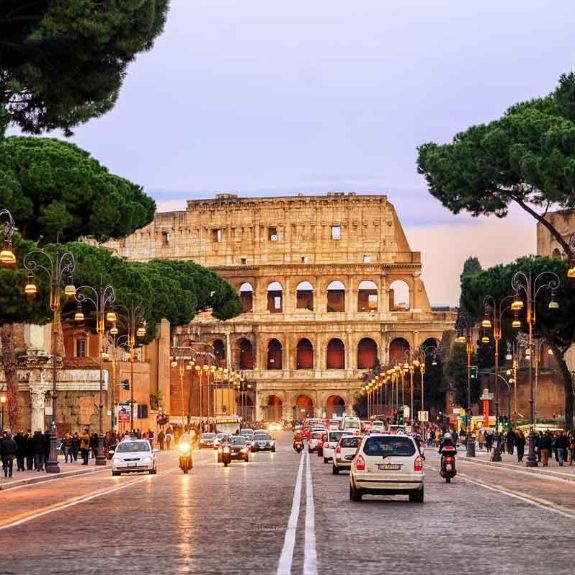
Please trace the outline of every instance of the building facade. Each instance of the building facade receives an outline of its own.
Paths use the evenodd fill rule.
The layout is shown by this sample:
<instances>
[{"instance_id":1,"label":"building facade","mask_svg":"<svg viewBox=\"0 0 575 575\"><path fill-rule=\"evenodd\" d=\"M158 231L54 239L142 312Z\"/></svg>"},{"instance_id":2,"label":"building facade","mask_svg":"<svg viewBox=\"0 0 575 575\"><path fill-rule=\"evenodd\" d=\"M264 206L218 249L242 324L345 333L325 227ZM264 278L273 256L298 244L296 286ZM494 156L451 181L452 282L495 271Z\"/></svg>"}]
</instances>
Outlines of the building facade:
<instances>
[{"instance_id":1,"label":"building facade","mask_svg":"<svg viewBox=\"0 0 575 575\"><path fill-rule=\"evenodd\" d=\"M430 306L421 276L421 254L411 250L394 208L386 196L333 193L326 196L300 196L276 198L241 198L231 194L219 194L215 199L188 201L186 211L158 213L152 223L123 240L109 245L125 258L144 262L155 258L190 260L212 269L235 288L242 302L244 313L228 322L217 321L208 314L199 314L192 324L179 330L179 339L171 344L175 348L190 341L210 343L219 361L240 372L248 387L237 401L258 420L351 413L354 398L360 389L363 375L379 361L383 364L408 362L414 350L423 345L436 345L444 330L453 328L452 312L434 312ZM173 375L170 411L177 414L182 409L178 379Z\"/></svg>"}]
</instances>

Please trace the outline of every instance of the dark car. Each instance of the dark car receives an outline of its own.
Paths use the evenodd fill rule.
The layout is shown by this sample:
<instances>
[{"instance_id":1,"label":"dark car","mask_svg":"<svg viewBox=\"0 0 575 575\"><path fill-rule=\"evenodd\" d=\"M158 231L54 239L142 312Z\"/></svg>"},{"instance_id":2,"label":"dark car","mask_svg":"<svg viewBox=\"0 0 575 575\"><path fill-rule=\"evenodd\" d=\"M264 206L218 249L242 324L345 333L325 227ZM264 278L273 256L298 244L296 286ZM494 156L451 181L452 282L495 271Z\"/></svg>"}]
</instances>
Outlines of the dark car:
<instances>
[{"instance_id":1,"label":"dark car","mask_svg":"<svg viewBox=\"0 0 575 575\"><path fill-rule=\"evenodd\" d=\"M252 446L252 451L263 451L268 450L275 453L275 441L269 433L265 432L261 432L257 431L254 435Z\"/></svg>"},{"instance_id":2,"label":"dark car","mask_svg":"<svg viewBox=\"0 0 575 575\"><path fill-rule=\"evenodd\" d=\"M226 446L230 448L231 455L231 459L243 460L247 463L249 460L250 448L246 441L244 437L240 436L231 436L226 444L222 444L218 450L218 462L221 462L221 457L222 449Z\"/></svg>"}]
</instances>

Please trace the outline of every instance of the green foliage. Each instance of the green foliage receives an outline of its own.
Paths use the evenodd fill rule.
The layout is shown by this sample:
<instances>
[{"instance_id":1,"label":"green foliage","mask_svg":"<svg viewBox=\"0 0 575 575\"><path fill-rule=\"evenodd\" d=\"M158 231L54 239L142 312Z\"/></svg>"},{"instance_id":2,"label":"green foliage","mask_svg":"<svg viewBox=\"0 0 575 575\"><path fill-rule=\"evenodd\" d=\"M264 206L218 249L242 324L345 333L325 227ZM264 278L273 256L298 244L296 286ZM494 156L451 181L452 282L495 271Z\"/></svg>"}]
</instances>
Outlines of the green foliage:
<instances>
[{"instance_id":1,"label":"green foliage","mask_svg":"<svg viewBox=\"0 0 575 575\"><path fill-rule=\"evenodd\" d=\"M455 394L455 403L462 406L467 407L467 355L466 344L455 342L451 349L450 354L445 366L444 372L446 380L446 384L452 388ZM470 378L471 404L476 403L480 396L480 383L478 378ZM475 353L471 353L471 364L476 363L476 358Z\"/></svg>"},{"instance_id":2,"label":"green foliage","mask_svg":"<svg viewBox=\"0 0 575 575\"><path fill-rule=\"evenodd\" d=\"M22 235L27 239L47 241L56 239L57 232L61 232L61 238L64 242L78 239L83 236L91 236L101 241L111 238L123 237L148 224L154 218L155 202L143 192L141 187L110 173L85 151L72 144L49 138L10 137L0 141L0 204L10 210Z\"/></svg>"},{"instance_id":3,"label":"green foliage","mask_svg":"<svg viewBox=\"0 0 575 575\"><path fill-rule=\"evenodd\" d=\"M115 103L129 63L141 52L151 48L154 40L161 32L165 22L169 0L117 0L102 2L87 0L3 0L0 4L0 112L0 136L9 121L26 132L35 133L62 127L69 133L71 127L108 112Z\"/></svg>"},{"instance_id":4,"label":"green foliage","mask_svg":"<svg viewBox=\"0 0 575 575\"><path fill-rule=\"evenodd\" d=\"M503 117L488 124L473 126L455 136L452 143L443 145L428 143L419 147L418 169L426 178L430 193L455 214L465 210L474 216L494 214L499 217L506 216L511 203L515 202L548 228L567 253L571 255L571 250L559 232L543 218L550 203L559 208L574 208L575 202L575 74L561 76L559 87L547 97L515 105L508 110Z\"/></svg>"}]
</instances>

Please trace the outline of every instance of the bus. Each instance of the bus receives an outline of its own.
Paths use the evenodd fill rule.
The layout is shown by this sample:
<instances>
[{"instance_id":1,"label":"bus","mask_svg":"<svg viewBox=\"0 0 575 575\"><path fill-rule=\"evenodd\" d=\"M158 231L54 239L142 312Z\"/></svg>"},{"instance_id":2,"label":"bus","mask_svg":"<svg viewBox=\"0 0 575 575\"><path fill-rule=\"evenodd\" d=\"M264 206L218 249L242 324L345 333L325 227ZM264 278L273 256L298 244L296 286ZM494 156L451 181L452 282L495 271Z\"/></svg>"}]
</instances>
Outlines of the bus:
<instances>
[{"instance_id":1,"label":"bus","mask_svg":"<svg viewBox=\"0 0 575 575\"><path fill-rule=\"evenodd\" d=\"M216 433L226 433L232 435L239 433L241 426L241 418L236 415L230 415L228 416L215 416L214 421L216 430Z\"/></svg>"},{"instance_id":2,"label":"bus","mask_svg":"<svg viewBox=\"0 0 575 575\"><path fill-rule=\"evenodd\" d=\"M342 419L341 425L341 429L352 432L357 432L361 431L361 420L357 417L347 416Z\"/></svg>"}]
</instances>

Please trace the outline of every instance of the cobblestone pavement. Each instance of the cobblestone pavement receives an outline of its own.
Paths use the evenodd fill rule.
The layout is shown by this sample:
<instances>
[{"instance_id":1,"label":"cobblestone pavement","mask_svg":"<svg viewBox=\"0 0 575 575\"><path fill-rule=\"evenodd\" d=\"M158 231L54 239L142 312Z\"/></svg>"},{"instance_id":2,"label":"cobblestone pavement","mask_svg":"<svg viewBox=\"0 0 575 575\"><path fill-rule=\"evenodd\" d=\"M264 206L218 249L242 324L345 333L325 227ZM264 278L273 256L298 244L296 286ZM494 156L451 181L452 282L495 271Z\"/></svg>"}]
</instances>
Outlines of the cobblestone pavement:
<instances>
[{"instance_id":1,"label":"cobblestone pavement","mask_svg":"<svg viewBox=\"0 0 575 575\"><path fill-rule=\"evenodd\" d=\"M176 453L161 453L158 475L111 476L110 467L91 474L20 487L0 493L0 539L2 547L1 574L90 573L139 573L143 572L220 574L330 573L395 574L451 573L496 574L573 573L573 532L575 528L574 483L569 479L542 477L540 471L523 473L523 469L496 467L479 457L473 463L460 456L458 463L460 473L449 486L437 474L438 456L428 451L426 465L426 500L424 505L409 503L405 497L386 498L366 496L361 503L348 500L348 474L332 475L331 466L315 455L296 455L290 447L288 434L281 435L277 453L255 453L249 463L234 462L227 468L217 464L213 450L195 451L194 468L187 476L177 469Z\"/></svg>"}]
</instances>

